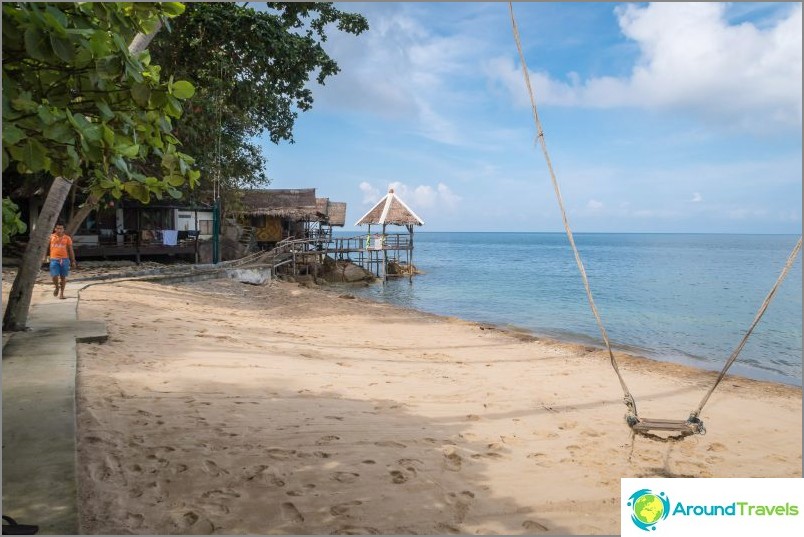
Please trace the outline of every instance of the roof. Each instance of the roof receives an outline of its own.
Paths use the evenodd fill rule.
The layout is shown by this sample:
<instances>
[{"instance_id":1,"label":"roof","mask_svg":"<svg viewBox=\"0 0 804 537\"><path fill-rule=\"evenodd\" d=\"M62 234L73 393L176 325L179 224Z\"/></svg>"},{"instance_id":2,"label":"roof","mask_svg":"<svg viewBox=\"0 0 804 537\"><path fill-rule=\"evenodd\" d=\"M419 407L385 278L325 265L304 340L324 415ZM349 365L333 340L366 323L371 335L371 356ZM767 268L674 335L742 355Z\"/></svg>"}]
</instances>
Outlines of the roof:
<instances>
[{"instance_id":1,"label":"roof","mask_svg":"<svg viewBox=\"0 0 804 537\"><path fill-rule=\"evenodd\" d=\"M346 202L333 202L329 201L329 198L316 198L317 211L322 217L320 222L333 226L343 227L345 225L346 207Z\"/></svg>"},{"instance_id":2,"label":"roof","mask_svg":"<svg viewBox=\"0 0 804 537\"><path fill-rule=\"evenodd\" d=\"M314 188L307 189L254 189L244 191L242 202L243 208L242 212L247 214L273 216L302 220L319 218Z\"/></svg>"},{"instance_id":3,"label":"roof","mask_svg":"<svg viewBox=\"0 0 804 537\"><path fill-rule=\"evenodd\" d=\"M329 205L328 218L329 216L329 225L334 226L342 227L345 225L346 217L346 208L347 204L344 202L330 202Z\"/></svg>"},{"instance_id":4,"label":"roof","mask_svg":"<svg viewBox=\"0 0 804 537\"><path fill-rule=\"evenodd\" d=\"M424 222L395 194L393 189L389 189L389 192L370 210L355 224L359 226L367 224L396 225L414 225L423 226Z\"/></svg>"}]
</instances>

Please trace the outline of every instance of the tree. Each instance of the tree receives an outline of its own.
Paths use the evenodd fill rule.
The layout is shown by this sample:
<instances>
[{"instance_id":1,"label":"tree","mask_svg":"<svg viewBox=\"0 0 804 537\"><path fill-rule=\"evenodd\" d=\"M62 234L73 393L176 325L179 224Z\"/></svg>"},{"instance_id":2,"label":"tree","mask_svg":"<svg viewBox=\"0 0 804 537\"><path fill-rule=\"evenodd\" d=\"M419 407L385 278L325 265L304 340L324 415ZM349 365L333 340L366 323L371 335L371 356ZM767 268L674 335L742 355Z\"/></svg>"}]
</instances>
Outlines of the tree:
<instances>
[{"instance_id":1,"label":"tree","mask_svg":"<svg viewBox=\"0 0 804 537\"><path fill-rule=\"evenodd\" d=\"M24 233L27 229L27 225L20 219L19 208L9 199L5 197L2 201L2 242L3 246L9 243L11 237L20 233Z\"/></svg>"},{"instance_id":2,"label":"tree","mask_svg":"<svg viewBox=\"0 0 804 537\"><path fill-rule=\"evenodd\" d=\"M158 35L150 49L152 56L166 74L191 81L199 91L185 103L185 114L175 122L177 135L192 149L197 165L207 180L203 187L212 188L211 180L220 172L219 183L224 194L242 187L263 184L267 181L265 170L266 157L253 139L266 131L272 142L293 141L292 132L299 111L309 110L313 104L313 95L308 83L313 74L317 83L324 84L327 78L339 72L338 64L323 50L322 43L327 40L326 29L334 26L337 30L357 35L369 28L366 19L358 14L341 12L330 3L273 2L267 4L268 11L260 11L233 3L214 2L210 3L195 2L187 5L187 11L174 21L171 33Z\"/></svg>"},{"instance_id":3,"label":"tree","mask_svg":"<svg viewBox=\"0 0 804 537\"><path fill-rule=\"evenodd\" d=\"M151 63L148 51L129 49L128 42L139 34L153 34L167 19L182 14L184 7L181 3L3 3L3 141L2 164L4 172L11 165L20 173L45 172L55 177L39 219L32 232L4 314L3 328L9 330L24 329L35 279L47 244L47 238L73 182L83 177L91 194L100 197L107 193L117 198L125 194L147 203L152 195L181 197L180 186L196 186L200 176L190 156L178 150L180 142L173 134L172 121L182 115L182 101L194 95L194 86L186 81L162 80L159 67ZM130 165L135 161L159 163L149 176Z\"/></svg>"}]
</instances>

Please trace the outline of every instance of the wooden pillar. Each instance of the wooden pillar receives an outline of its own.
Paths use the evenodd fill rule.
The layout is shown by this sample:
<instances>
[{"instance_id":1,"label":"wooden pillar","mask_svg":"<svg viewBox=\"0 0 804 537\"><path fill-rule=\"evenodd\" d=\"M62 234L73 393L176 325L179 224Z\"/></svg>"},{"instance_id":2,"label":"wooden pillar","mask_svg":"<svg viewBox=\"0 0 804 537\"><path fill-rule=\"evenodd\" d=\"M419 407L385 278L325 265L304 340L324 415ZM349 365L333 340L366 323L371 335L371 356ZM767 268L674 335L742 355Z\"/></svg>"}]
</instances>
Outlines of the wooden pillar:
<instances>
[{"instance_id":1,"label":"wooden pillar","mask_svg":"<svg viewBox=\"0 0 804 537\"><path fill-rule=\"evenodd\" d=\"M409 281L412 283L413 267L413 261L412 263L413 255L413 224L408 225L409 233L408 256Z\"/></svg>"},{"instance_id":2,"label":"wooden pillar","mask_svg":"<svg viewBox=\"0 0 804 537\"><path fill-rule=\"evenodd\" d=\"M136 225L137 229L135 239L135 254L136 264L139 265L141 261L140 256L141 228L141 213L140 208L136 208Z\"/></svg>"},{"instance_id":3,"label":"wooden pillar","mask_svg":"<svg viewBox=\"0 0 804 537\"><path fill-rule=\"evenodd\" d=\"M382 234L380 242L380 245L382 249L382 259L383 267L382 265L383 277L383 283L387 282L387 251L385 243L384 245L386 233L386 224L383 224L382 229Z\"/></svg>"}]
</instances>

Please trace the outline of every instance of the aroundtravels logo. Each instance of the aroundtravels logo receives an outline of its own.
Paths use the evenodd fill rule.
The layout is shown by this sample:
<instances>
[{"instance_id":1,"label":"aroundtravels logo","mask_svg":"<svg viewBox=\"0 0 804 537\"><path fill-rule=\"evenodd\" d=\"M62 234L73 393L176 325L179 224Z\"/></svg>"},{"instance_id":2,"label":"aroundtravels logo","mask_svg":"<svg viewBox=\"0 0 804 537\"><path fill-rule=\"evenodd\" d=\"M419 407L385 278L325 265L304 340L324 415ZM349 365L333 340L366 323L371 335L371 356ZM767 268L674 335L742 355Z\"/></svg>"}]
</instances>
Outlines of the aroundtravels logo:
<instances>
[{"instance_id":1,"label":"aroundtravels logo","mask_svg":"<svg viewBox=\"0 0 804 537\"><path fill-rule=\"evenodd\" d=\"M645 531L656 530L656 524L662 520L666 519L670 511L670 502L664 491L656 494L649 489L641 489L630 496L627 504L631 509L631 520L637 527Z\"/></svg>"}]
</instances>

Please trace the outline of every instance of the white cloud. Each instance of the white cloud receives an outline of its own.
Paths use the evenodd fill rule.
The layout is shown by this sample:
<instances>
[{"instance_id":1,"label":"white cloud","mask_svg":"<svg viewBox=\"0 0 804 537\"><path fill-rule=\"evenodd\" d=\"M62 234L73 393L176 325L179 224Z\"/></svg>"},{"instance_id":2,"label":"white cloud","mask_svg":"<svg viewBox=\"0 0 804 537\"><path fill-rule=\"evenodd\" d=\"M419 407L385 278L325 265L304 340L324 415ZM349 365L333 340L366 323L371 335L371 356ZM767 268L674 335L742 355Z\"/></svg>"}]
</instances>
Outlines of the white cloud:
<instances>
[{"instance_id":1,"label":"white cloud","mask_svg":"<svg viewBox=\"0 0 804 537\"><path fill-rule=\"evenodd\" d=\"M388 189L393 189L396 195L415 211L422 209L444 209L452 211L457 207L462 198L453 192L446 184L439 182L435 187L431 185L420 185L413 187L399 181L388 183ZM364 195L363 204L376 203L380 198L380 190L367 182L362 182L360 188Z\"/></svg>"},{"instance_id":2,"label":"white cloud","mask_svg":"<svg viewBox=\"0 0 804 537\"><path fill-rule=\"evenodd\" d=\"M415 132L429 139L452 145L464 144L461 128L457 128L445 109L451 104L466 99L465 88L455 89L453 78L474 68L478 51L482 46L480 38L472 33L461 33L454 29L451 33L436 33L419 6L401 4L362 5L359 10L368 18L371 30L357 37L333 31L326 45L327 52L338 61L341 72L327 81L326 88L314 89L321 108L347 108L380 117L408 120Z\"/></svg>"},{"instance_id":3,"label":"white cloud","mask_svg":"<svg viewBox=\"0 0 804 537\"><path fill-rule=\"evenodd\" d=\"M603 208L604 204L598 200L590 199L588 203L587 204L587 208L594 210L600 209Z\"/></svg>"},{"instance_id":4,"label":"white cloud","mask_svg":"<svg viewBox=\"0 0 804 537\"><path fill-rule=\"evenodd\" d=\"M380 195L379 190L374 187L369 183L364 181L360 183L359 188L363 194L363 204L370 204L375 203L380 200Z\"/></svg>"},{"instance_id":5,"label":"white cloud","mask_svg":"<svg viewBox=\"0 0 804 537\"><path fill-rule=\"evenodd\" d=\"M646 6L631 4L615 8L622 33L639 46L640 56L628 77L595 77L580 81L577 76L568 77L569 83L556 80L543 72L531 72L531 81L538 103L562 106L579 106L604 108L631 107L677 111L714 120L726 125L758 130L775 127L800 127L802 116L802 5L792 3L788 15L764 29L750 23L729 24L726 18L727 5L722 3L653 3ZM529 103L519 67L509 58L498 58L485 63L486 75L507 87L519 103L525 105Z\"/></svg>"},{"instance_id":6,"label":"white cloud","mask_svg":"<svg viewBox=\"0 0 804 537\"><path fill-rule=\"evenodd\" d=\"M699 192L694 192L690 201L690 202L694 203L698 203L704 200Z\"/></svg>"}]
</instances>

